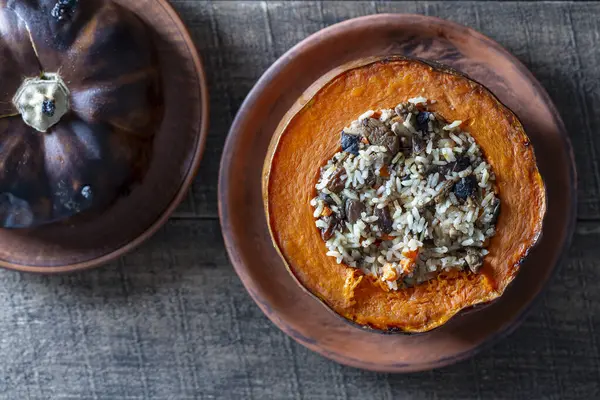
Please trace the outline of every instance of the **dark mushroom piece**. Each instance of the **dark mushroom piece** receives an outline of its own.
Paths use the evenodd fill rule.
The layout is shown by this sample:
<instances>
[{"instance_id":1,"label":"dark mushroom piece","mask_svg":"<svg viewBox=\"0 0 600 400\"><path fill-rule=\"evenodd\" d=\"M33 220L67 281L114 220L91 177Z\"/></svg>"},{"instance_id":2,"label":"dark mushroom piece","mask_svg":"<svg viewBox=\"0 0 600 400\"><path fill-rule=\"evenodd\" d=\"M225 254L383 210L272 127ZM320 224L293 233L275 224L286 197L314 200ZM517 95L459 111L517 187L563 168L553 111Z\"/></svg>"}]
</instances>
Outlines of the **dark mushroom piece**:
<instances>
[{"instance_id":1,"label":"dark mushroom piece","mask_svg":"<svg viewBox=\"0 0 600 400\"><path fill-rule=\"evenodd\" d=\"M363 203L358 200L348 199L346 202L346 208L345 206L346 216L349 223L354 223L360 219L363 212L365 212L365 207Z\"/></svg>"},{"instance_id":2,"label":"dark mushroom piece","mask_svg":"<svg viewBox=\"0 0 600 400\"><path fill-rule=\"evenodd\" d=\"M378 119L367 118L362 121L363 126L367 129L367 138L372 145L384 146L387 148L390 155L395 155L400 150L400 138Z\"/></svg>"},{"instance_id":3,"label":"dark mushroom piece","mask_svg":"<svg viewBox=\"0 0 600 400\"><path fill-rule=\"evenodd\" d=\"M345 182L341 178L346 169L342 168L338 168L332 175L329 179L328 184L327 182L326 188L330 191L337 194L343 190L345 186Z\"/></svg>"}]
</instances>

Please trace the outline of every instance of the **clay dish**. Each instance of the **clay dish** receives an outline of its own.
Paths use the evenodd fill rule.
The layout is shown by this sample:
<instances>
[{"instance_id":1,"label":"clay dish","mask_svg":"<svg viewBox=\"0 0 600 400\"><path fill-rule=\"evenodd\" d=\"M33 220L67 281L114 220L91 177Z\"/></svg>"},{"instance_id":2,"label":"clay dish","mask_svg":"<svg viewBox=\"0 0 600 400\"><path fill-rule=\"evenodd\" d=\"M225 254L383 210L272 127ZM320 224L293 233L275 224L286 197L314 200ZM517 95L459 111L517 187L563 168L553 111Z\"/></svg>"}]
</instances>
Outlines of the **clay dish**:
<instances>
[{"instance_id":1,"label":"clay dish","mask_svg":"<svg viewBox=\"0 0 600 400\"><path fill-rule=\"evenodd\" d=\"M553 274L563 252L570 242L574 226L576 202L576 179L572 148L559 114L541 85L519 61L494 41L471 29L445 20L415 15L390 14L357 18L327 28L309 37L287 52L262 76L241 107L228 137L221 166L219 187L220 213L225 241L232 263L249 293L272 322L301 344L333 360L347 365L379 371L402 372L432 369L465 359L504 336L516 327ZM541 240L525 261L517 278L498 301L476 312L465 313L436 330L420 335L384 335L363 330L347 323L330 312L301 288L287 270L272 244L263 207L261 173L271 138L286 113L311 85L324 75L348 62L368 57L395 54L437 61L465 73L488 88L520 118L535 148L540 172L547 186L548 206Z\"/></svg>"},{"instance_id":2,"label":"clay dish","mask_svg":"<svg viewBox=\"0 0 600 400\"><path fill-rule=\"evenodd\" d=\"M97 266L122 255L148 238L162 226L183 198L192 182L203 152L208 126L208 95L204 72L198 53L184 25L166 0L117 0L116 2L135 12L152 29L152 39L155 43L159 59L164 93L164 117L154 140L154 150L149 170L141 183L135 186L127 196L121 198L106 211L98 214L82 214L67 220L33 229L16 230L0 229L0 266L11 269L42 273L51 273L73 271Z\"/></svg>"}]
</instances>

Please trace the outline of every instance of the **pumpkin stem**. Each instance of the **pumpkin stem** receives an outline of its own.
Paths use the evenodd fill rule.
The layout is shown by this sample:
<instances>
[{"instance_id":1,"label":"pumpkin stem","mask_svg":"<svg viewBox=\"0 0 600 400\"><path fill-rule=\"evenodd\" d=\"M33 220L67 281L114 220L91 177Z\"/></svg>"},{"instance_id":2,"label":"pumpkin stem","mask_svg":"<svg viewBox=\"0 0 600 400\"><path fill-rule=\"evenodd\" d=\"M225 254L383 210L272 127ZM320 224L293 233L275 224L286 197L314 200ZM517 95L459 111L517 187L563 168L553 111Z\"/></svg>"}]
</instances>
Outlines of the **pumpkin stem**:
<instances>
[{"instance_id":1,"label":"pumpkin stem","mask_svg":"<svg viewBox=\"0 0 600 400\"><path fill-rule=\"evenodd\" d=\"M33 78L26 78L21 86L18 90L13 99L13 104L18 110L24 122L40 132L46 132L47 129L59 122L62 117L69 111L70 106L69 97L70 93L63 80L57 73L45 73L40 76Z\"/></svg>"}]
</instances>

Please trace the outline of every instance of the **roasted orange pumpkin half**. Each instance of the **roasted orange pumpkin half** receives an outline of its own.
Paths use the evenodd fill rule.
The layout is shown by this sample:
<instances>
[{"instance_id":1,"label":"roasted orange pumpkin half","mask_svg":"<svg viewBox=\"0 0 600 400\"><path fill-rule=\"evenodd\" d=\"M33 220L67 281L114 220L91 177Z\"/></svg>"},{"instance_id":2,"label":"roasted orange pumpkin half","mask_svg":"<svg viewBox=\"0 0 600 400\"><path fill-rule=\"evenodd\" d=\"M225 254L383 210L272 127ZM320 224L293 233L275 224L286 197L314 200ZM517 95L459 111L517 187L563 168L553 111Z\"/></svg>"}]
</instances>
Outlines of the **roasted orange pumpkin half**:
<instances>
[{"instance_id":1,"label":"roasted orange pumpkin half","mask_svg":"<svg viewBox=\"0 0 600 400\"><path fill-rule=\"evenodd\" d=\"M359 60L340 67L318 80L290 110L281 122L272 140L263 170L263 200L273 242L289 270L303 288L340 316L361 326L379 331L412 333L428 331L441 326L462 310L498 299L516 276L523 260L540 237L546 209L546 193L530 141L517 117L482 85L449 68L425 61L394 56Z\"/></svg>"}]
</instances>

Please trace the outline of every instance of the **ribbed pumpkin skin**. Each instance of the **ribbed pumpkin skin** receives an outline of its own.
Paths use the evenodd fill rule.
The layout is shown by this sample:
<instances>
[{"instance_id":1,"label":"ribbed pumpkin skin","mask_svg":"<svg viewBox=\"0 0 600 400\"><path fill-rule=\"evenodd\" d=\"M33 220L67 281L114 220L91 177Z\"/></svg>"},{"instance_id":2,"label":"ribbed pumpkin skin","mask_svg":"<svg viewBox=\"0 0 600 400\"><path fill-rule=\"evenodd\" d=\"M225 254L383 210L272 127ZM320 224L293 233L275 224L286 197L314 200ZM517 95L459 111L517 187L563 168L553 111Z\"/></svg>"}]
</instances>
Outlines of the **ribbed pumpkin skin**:
<instances>
[{"instance_id":1,"label":"ribbed pumpkin skin","mask_svg":"<svg viewBox=\"0 0 600 400\"><path fill-rule=\"evenodd\" d=\"M64 219L88 209L102 209L110 204L144 176L151 155L153 136L162 116L160 80L150 31L136 15L110 1L98 0L78 0L70 16L61 21L51 15L57 0L0 0L0 83L0 228L23 228L36 226ZM44 134L25 124L12 103L13 97L25 78L58 72L70 91L71 110Z\"/></svg>"}]
</instances>

